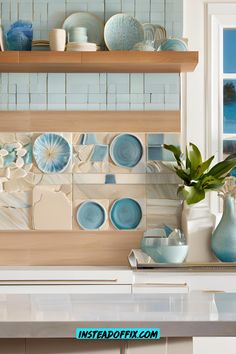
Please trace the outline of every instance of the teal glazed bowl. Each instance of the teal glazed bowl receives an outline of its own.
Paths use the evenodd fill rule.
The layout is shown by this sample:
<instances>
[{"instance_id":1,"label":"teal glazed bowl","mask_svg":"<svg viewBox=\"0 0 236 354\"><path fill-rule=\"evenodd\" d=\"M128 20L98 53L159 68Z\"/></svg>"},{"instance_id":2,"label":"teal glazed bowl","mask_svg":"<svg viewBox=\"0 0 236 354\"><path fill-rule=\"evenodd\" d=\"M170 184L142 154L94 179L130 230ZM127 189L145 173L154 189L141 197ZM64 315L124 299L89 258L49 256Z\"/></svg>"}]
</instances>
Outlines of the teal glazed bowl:
<instances>
[{"instance_id":1,"label":"teal glazed bowl","mask_svg":"<svg viewBox=\"0 0 236 354\"><path fill-rule=\"evenodd\" d=\"M143 252L144 252L152 258L155 262L160 263L183 263L187 255L188 251L188 245L168 245L168 238L158 238L146 237L142 239L141 244L141 248Z\"/></svg>"},{"instance_id":2,"label":"teal glazed bowl","mask_svg":"<svg viewBox=\"0 0 236 354\"><path fill-rule=\"evenodd\" d=\"M188 49L186 44L183 40L175 38L170 38L172 39L168 39L162 42L160 46L158 47L158 51L187 51Z\"/></svg>"}]
</instances>

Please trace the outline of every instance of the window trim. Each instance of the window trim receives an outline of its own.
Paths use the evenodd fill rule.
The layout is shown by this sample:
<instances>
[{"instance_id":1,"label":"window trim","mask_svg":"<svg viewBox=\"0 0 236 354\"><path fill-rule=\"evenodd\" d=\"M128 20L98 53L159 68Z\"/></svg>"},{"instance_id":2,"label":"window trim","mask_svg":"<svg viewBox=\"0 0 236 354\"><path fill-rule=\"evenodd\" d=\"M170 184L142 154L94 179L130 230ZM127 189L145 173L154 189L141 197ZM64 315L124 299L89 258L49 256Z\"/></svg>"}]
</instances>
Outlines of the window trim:
<instances>
[{"instance_id":1,"label":"window trim","mask_svg":"<svg viewBox=\"0 0 236 354\"><path fill-rule=\"evenodd\" d=\"M207 46L208 50L207 61L206 99L206 107L207 123L206 127L207 147L207 156L215 155L215 162L222 160L223 154L223 28L230 28L231 27L236 28L236 4L228 3L209 3L207 6ZM215 213L219 213L220 209L220 202L216 193L211 193L210 200L210 204L211 210Z\"/></svg>"}]
</instances>

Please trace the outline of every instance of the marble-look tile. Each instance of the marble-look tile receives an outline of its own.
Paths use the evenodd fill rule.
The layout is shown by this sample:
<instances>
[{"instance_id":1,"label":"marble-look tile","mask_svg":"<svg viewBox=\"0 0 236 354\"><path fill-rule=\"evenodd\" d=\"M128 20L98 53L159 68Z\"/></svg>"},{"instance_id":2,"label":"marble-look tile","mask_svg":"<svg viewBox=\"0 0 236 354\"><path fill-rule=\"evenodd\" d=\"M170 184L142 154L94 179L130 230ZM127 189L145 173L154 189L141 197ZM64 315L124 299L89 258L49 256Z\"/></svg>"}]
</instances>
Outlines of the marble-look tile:
<instances>
[{"instance_id":1,"label":"marble-look tile","mask_svg":"<svg viewBox=\"0 0 236 354\"><path fill-rule=\"evenodd\" d=\"M89 174L85 174L75 173L77 174L73 174L73 183L76 184L95 184L99 185L106 184L114 184L112 185L120 184L129 185L146 184L146 175L144 174L96 174L96 175L91 173Z\"/></svg>"},{"instance_id":2,"label":"marble-look tile","mask_svg":"<svg viewBox=\"0 0 236 354\"><path fill-rule=\"evenodd\" d=\"M157 184L147 185L146 187L146 191L147 199L151 198L152 199L164 199L175 200L179 200L179 198L177 194L178 185L174 184L170 184L164 183L166 184Z\"/></svg>"},{"instance_id":3,"label":"marble-look tile","mask_svg":"<svg viewBox=\"0 0 236 354\"><path fill-rule=\"evenodd\" d=\"M117 185L115 186L111 184L103 185L88 185L83 185L73 184L73 199L74 219L74 223L73 225L76 229L78 226L75 220L75 214L79 204L82 201L89 200L108 201L108 215L112 205L116 200L121 198L128 197L135 199L139 203L141 207L143 216L141 221L138 227L138 230L144 230L146 227L146 192L145 185ZM114 230L114 226L112 224L109 219L109 224L108 229Z\"/></svg>"},{"instance_id":4,"label":"marble-look tile","mask_svg":"<svg viewBox=\"0 0 236 354\"><path fill-rule=\"evenodd\" d=\"M2 192L0 195L0 230L27 230L31 229L31 193L27 192L12 193Z\"/></svg>"},{"instance_id":5,"label":"marble-look tile","mask_svg":"<svg viewBox=\"0 0 236 354\"><path fill-rule=\"evenodd\" d=\"M175 200L159 199L155 199L147 198L147 229L161 227L165 224L170 226L173 227L180 227L180 219L182 208L182 206L181 201Z\"/></svg>"},{"instance_id":6,"label":"marble-look tile","mask_svg":"<svg viewBox=\"0 0 236 354\"><path fill-rule=\"evenodd\" d=\"M179 146L180 144L180 134L160 134L154 133L156 134L151 133L153 134L148 134L147 141L148 148L148 152L147 157L148 161L175 161L175 159L172 153L164 148L163 145L166 144L170 144Z\"/></svg>"},{"instance_id":7,"label":"marble-look tile","mask_svg":"<svg viewBox=\"0 0 236 354\"><path fill-rule=\"evenodd\" d=\"M33 229L38 230L72 230L72 190L71 185L41 185L37 186L33 189Z\"/></svg>"}]
</instances>

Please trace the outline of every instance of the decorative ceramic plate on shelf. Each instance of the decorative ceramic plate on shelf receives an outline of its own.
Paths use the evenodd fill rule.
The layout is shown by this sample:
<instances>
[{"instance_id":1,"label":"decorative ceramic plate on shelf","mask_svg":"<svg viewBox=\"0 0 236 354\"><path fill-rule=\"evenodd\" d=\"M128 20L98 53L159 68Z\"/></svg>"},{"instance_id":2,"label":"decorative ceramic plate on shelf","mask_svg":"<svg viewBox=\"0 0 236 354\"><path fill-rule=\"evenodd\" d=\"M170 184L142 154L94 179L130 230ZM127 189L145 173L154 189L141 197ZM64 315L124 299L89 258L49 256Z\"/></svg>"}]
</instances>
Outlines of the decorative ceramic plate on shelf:
<instances>
[{"instance_id":1,"label":"decorative ceramic plate on shelf","mask_svg":"<svg viewBox=\"0 0 236 354\"><path fill-rule=\"evenodd\" d=\"M104 33L104 37L106 45L109 50L131 50L135 44L144 41L144 31L142 26L140 22L133 17L127 14L116 14L109 19L105 25Z\"/></svg>"},{"instance_id":2,"label":"decorative ceramic plate on shelf","mask_svg":"<svg viewBox=\"0 0 236 354\"><path fill-rule=\"evenodd\" d=\"M103 43L104 37L104 24L102 20L98 17L91 13L87 12L79 12L73 14L66 18L62 26L62 28L69 32L71 28L76 27L83 27L87 28L87 30L88 42L93 43L97 43L95 44L100 45Z\"/></svg>"},{"instance_id":3,"label":"decorative ceramic plate on shelf","mask_svg":"<svg viewBox=\"0 0 236 354\"><path fill-rule=\"evenodd\" d=\"M113 204L110 211L110 219L113 225L116 229L123 230L129 230L136 229L140 223L142 218L142 210L140 204L135 200L131 198L123 198L116 200Z\"/></svg>"},{"instance_id":4,"label":"decorative ceramic plate on shelf","mask_svg":"<svg viewBox=\"0 0 236 354\"><path fill-rule=\"evenodd\" d=\"M70 145L66 139L62 136L58 134L54 133L45 133L36 138L33 147L33 154L38 167L42 172L47 173L56 173L63 172L67 167L71 159L71 154L72 154Z\"/></svg>"},{"instance_id":5,"label":"decorative ceramic plate on shelf","mask_svg":"<svg viewBox=\"0 0 236 354\"><path fill-rule=\"evenodd\" d=\"M107 219L107 214L105 209L102 204L99 203L95 201L89 200L91 201L86 201L84 202L78 207L76 217L77 222L80 227L85 230L97 230L103 227Z\"/></svg>"},{"instance_id":6,"label":"decorative ceramic plate on shelf","mask_svg":"<svg viewBox=\"0 0 236 354\"><path fill-rule=\"evenodd\" d=\"M143 147L141 142L138 137L134 136L136 135L124 133L117 136L113 139L111 144L110 147L110 154L111 158L116 165L121 167L130 168L135 167L140 161L143 155Z\"/></svg>"}]
</instances>

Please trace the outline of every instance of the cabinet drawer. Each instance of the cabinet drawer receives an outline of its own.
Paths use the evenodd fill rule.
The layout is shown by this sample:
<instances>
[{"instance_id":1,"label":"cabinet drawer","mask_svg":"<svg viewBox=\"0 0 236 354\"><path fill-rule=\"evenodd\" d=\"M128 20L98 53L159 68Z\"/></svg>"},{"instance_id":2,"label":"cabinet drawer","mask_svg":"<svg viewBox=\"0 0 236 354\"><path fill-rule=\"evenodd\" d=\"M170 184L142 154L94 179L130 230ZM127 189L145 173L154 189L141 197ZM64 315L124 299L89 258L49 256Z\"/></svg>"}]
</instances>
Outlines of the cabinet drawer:
<instances>
[{"instance_id":1,"label":"cabinet drawer","mask_svg":"<svg viewBox=\"0 0 236 354\"><path fill-rule=\"evenodd\" d=\"M56 294L60 293L63 294L99 294L131 294L131 285L26 285L22 284L20 285L0 285L0 294L42 294L46 293L51 294Z\"/></svg>"},{"instance_id":2,"label":"cabinet drawer","mask_svg":"<svg viewBox=\"0 0 236 354\"><path fill-rule=\"evenodd\" d=\"M189 288L187 283L161 283L155 282L157 283L148 283L134 284L132 288L132 292L135 294L150 294L169 293L187 293L189 292Z\"/></svg>"},{"instance_id":3,"label":"cabinet drawer","mask_svg":"<svg viewBox=\"0 0 236 354\"><path fill-rule=\"evenodd\" d=\"M26 339L26 354L84 354L88 353L95 354L120 354L123 346L122 341L118 342L109 341L107 342L103 341L97 342L99 341L80 341L72 339Z\"/></svg>"}]
</instances>

